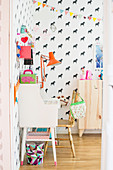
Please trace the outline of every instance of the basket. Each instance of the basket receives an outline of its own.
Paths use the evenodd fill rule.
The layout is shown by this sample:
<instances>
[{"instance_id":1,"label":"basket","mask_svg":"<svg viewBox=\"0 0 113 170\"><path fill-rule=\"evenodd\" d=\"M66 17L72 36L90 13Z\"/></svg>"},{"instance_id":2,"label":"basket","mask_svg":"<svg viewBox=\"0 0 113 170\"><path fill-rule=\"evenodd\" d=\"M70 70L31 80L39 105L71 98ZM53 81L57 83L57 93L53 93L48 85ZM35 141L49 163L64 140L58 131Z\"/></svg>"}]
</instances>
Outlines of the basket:
<instances>
[{"instance_id":1,"label":"basket","mask_svg":"<svg viewBox=\"0 0 113 170\"><path fill-rule=\"evenodd\" d=\"M26 149L27 159L27 163L30 165L39 165L43 163L44 149L44 143L38 145L36 144L26 144Z\"/></svg>"}]
</instances>

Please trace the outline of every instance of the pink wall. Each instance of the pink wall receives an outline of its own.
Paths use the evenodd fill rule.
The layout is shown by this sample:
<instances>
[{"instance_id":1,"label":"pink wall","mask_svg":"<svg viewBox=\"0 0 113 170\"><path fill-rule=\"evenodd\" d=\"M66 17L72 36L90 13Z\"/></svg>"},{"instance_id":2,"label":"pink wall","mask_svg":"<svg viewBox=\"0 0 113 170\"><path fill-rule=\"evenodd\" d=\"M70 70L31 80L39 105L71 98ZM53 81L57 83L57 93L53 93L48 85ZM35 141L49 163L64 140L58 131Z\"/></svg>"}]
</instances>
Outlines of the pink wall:
<instances>
[{"instance_id":1,"label":"pink wall","mask_svg":"<svg viewBox=\"0 0 113 170\"><path fill-rule=\"evenodd\" d=\"M7 2L3 0L0 0L0 170L8 170L12 169L10 167L10 122L9 103L9 62L10 52L9 45L10 40L9 33L9 21L10 17L9 12L9 0L7 0Z\"/></svg>"}]
</instances>

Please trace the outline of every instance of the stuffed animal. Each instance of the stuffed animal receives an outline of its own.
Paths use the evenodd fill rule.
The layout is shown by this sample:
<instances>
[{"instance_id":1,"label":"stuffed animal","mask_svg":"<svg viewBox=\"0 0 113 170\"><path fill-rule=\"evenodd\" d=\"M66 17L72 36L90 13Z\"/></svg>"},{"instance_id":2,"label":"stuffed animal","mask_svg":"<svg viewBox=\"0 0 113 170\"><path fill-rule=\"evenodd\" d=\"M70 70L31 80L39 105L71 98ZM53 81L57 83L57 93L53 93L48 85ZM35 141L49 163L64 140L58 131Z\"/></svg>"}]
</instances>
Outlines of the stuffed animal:
<instances>
[{"instance_id":1,"label":"stuffed animal","mask_svg":"<svg viewBox=\"0 0 113 170\"><path fill-rule=\"evenodd\" d=\"M99 76L97 76L101 79L99 80L103 80L103 70L101 70L101 72Z\"/></svg>"},{"instance_id":2,"label":"stuffed animal","mask_svg":"<svg viewBox=\"0 0 113 170\"><path fill-rule=\"evenodd\" d=\"M69 104L70 98L66 98L63 96L59 96L57 97L60 101L61 107L63 106L67 106Z\"/></svg>"},{"instance_id":3,"label":"stuffed animal","mask_svg":"<svg viewBox=\"0 0 113 170\"><path fill-rule=\"evenodd\" d=\"M80 80L85 80L85 66L81 68Z\"/></svg>"}]
</instances>

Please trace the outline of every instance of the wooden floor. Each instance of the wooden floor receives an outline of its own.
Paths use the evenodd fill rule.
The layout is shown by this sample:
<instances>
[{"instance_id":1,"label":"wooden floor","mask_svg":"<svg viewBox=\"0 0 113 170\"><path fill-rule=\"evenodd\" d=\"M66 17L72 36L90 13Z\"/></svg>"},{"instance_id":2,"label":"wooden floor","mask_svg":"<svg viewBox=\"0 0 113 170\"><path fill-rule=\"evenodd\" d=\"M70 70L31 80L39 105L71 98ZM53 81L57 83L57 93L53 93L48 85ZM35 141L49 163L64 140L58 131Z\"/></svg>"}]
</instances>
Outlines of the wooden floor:
<instances>
[{"instance_id":1,"label":"wooden floor","mask_svg":"<svg viewBox=\"0 0 113 170\"><path fill-rule=\"evenodd\" d=\"M57 167L54 166L54 164L52 152L52 148L48 148L47 153L47 155L45 156L43 165L35 166L24 165L19 169L22 170L34 170L38 169L47 170L100 170L101 162L101 135L96 135L92 134L94 135L83 135L82 139L77 136L79 135L73 135L74 142L76 153L76 158L73 158L72 156L71 149L69 148L57 148ZM60 144L68 145L69 147L69 143L68 141L62 142L61 140Z\"/></svg>"}]
</instances>

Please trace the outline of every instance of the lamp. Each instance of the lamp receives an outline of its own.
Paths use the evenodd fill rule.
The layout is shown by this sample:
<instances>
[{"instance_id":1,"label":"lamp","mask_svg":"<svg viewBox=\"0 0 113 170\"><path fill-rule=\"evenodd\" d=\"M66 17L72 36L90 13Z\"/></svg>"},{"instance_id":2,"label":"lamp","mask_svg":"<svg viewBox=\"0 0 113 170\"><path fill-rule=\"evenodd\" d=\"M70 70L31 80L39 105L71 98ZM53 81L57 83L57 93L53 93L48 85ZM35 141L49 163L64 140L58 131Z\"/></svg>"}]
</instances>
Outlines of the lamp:
<instances>
[{"instance_id":1,"label":"lamp","mask_svg":"<svg viewBox=\"0 0 113 170\"><path fill-rule=\"evenodd\" d=\"M41 74L41 80L42 80L41 84L42 84L41 88L45 87L44 86L44 82L46 81L45 73L45 69L44 60L49 60L49 64L48 62L47 66L51 66L55 65L54 66L62 63L60 62L59 61L55 59L53 52L49 52L49 57L45 55L42 54L40 58Z\"/></svg>"},{"instance_id":2,"label":"lamp","mask_svg":"<svg viewBox=\"0 0 113 170\"><path fill-rule=\"evenodd\" d=\"M56 64L60 64L62 63L55 59L55 58L53 54L53 52L49 52L49 64L48 62L47 66L58 65Z\"/></svg>"}]
</instances>

